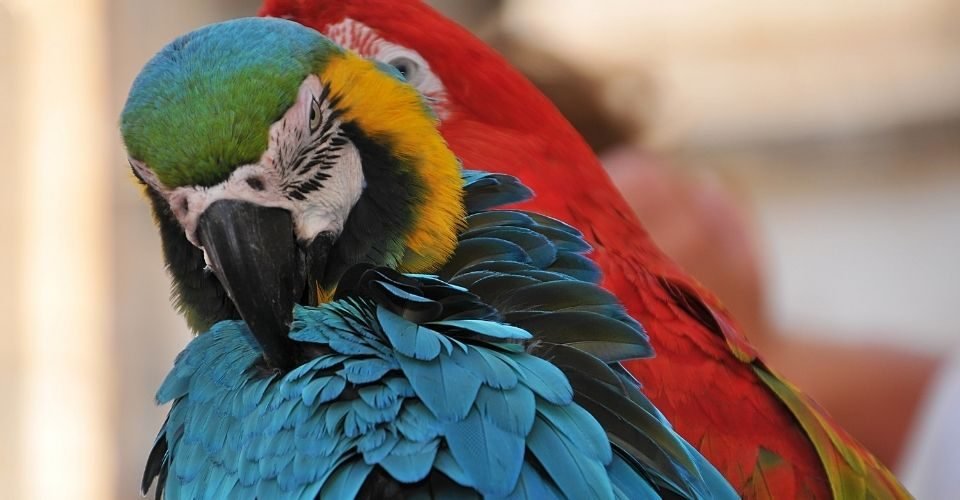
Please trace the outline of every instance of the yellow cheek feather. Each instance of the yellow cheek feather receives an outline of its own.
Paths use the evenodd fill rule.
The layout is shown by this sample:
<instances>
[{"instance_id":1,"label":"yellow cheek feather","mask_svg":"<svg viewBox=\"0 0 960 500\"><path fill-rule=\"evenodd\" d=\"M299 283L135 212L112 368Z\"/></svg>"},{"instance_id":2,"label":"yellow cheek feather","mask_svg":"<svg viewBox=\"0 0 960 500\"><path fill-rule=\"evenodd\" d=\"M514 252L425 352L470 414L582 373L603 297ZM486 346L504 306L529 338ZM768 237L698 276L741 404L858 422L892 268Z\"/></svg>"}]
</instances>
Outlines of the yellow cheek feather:
<instances>
[{"instance_id":1,"label":"yellow cheek feather","mask_svg":"<svg viewBox=\"0 0 960 500\"><path fill-rule=\"evenodd\" d=\"M436 269L448 259L457 245L457 236L464 223L465 214L461 175L458 161L437 130L438 122L429 112L416 89L378 70L372 62L350 53L330 58L321 76L322 80L330 86L331 94L340 97L339 107L344 110L344 121L354 121L370 137L382 140L389 145L393 154L405 161L420 180L425 191L424 201L414 208L413 225L406 237L406 251L398 270L402 272L428 272Z\"/></svg>"}]
</instances>

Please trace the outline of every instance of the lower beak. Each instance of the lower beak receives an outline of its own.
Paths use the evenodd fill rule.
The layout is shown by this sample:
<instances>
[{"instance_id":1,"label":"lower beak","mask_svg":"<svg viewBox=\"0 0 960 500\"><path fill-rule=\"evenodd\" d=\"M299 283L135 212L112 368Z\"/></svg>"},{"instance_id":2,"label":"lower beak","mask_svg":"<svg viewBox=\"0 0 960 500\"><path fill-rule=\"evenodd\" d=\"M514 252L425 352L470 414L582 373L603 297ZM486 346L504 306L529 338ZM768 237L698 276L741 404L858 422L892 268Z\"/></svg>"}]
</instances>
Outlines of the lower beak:
<instances>
[{"instance_id":1,"label":"lower beak","mask_svg":"<svg viewBox=\"0 0 960 500\"><path fill-rule=\"evenodd\" d=\"M248 202L233 200L219 200L210 205L200 217L197 231L209 265L260 345L269 366L283 370L291 369L296 364L294 344L288 337L294 304L304 296L307 281L305 257L297 244L290 213L284 209L259 206Z\"/></svg>"}]
</instances>

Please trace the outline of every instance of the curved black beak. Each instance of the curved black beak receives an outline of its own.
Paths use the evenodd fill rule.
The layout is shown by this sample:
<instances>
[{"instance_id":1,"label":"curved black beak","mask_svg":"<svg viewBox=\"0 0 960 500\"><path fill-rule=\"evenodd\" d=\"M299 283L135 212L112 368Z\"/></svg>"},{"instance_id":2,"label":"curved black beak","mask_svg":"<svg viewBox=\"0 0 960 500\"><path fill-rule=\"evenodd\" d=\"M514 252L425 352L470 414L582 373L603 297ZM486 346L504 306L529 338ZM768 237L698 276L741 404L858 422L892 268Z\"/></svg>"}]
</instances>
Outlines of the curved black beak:
<instances>
[{"instance_id":1,"label":"curved black beak","mask_svg":"<svg viewBox=\"0 0 960 500\"><path fill-rule=\"evenodd\" d=\"M249 326L264 352L268 365L283 370L291 369L296 363L293 341L288 337L294 304L303 297L307 281L304 256L297 243L290 213L282 208L264 207L238 200L221 200L213 203L200 216L197 235L207 256L208 263L243 319Z\"/></svg>"}]
</instances>

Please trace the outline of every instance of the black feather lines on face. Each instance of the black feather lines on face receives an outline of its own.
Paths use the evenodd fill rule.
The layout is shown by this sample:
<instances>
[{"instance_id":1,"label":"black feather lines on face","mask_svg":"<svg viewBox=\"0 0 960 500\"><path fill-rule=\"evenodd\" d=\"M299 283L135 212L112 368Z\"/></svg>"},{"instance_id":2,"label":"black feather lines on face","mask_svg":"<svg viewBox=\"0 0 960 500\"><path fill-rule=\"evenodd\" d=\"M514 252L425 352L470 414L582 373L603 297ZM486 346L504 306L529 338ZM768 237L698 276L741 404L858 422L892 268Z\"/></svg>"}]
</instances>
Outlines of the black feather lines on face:
<instances>
[{"instance_id":1,"label":"black feather lines on face","mask_svg":"<svg viewBox=\"0 0 960 500\"><path fill-rule=\"evenodd\" d=\"M301 201L305 200L307 195L324 187L324 182L331 177L328 171L336 165L348 140L344 134L340 124L343 110L339 108L340 100L339 96L331 95L329 85L324 83L321 95L313 98L307 124L293 124L285 119L280 123L279 137L285 137L291 127L295 128L295 141L282 141L278 150L277 162L283 173L281 187L284 193L289 199ZM320 113L320 124L315 128L311 128L313 113Z\"/></svg>"},{"instance_id":2,"label":"black feather lines on face","mask_svg":"<svg viewBox=\"0 0 960 500\"><path fill-rule=\"evenodd\" d=\"M332 250L323 285L328 288L337 282L345 270L355 264L364 263L395 268L399 265L405 251L405 236L412 224L417 201L423 202L423 188L411 170L399 164L402 160L392 155L390 146L377 139L367 136L359 126L351 121L340 126L343 133L356 147L359 153L366 185L359 199L348 216L342 232Z\"/></svg>"}]
</instances>

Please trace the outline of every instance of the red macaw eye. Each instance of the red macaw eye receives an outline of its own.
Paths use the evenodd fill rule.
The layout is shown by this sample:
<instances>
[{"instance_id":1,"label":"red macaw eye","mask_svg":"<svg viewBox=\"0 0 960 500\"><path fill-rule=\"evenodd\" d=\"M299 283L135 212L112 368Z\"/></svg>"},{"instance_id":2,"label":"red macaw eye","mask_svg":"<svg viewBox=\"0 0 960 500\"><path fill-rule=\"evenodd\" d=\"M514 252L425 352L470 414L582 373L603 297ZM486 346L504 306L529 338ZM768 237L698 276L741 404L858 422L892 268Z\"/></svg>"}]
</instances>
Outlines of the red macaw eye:
<instances>
[{"instance_id":1,"label":"red macaw eye","mask_svg":"<svg viewBox=\"0 0 960 500\"><path fill-rule=\"evenodd\" d=\"M415 80L419 72L419 64L411 58L400 56L389 61L389 64L398 70L403 76L408 83L414 84L418 83Z\"/></svg>"}]
</instances>

